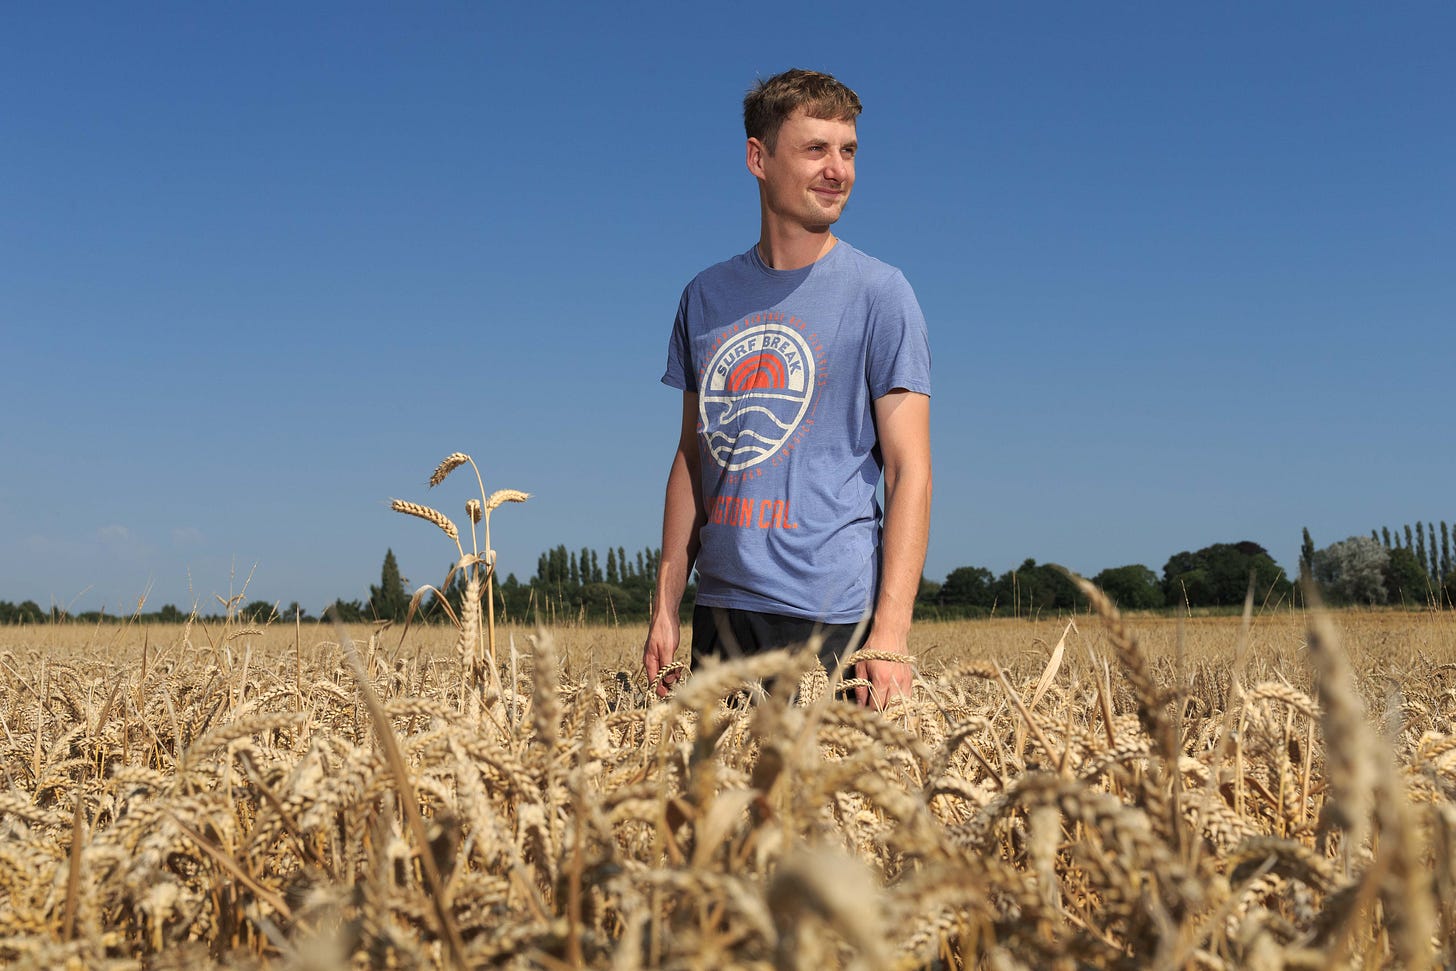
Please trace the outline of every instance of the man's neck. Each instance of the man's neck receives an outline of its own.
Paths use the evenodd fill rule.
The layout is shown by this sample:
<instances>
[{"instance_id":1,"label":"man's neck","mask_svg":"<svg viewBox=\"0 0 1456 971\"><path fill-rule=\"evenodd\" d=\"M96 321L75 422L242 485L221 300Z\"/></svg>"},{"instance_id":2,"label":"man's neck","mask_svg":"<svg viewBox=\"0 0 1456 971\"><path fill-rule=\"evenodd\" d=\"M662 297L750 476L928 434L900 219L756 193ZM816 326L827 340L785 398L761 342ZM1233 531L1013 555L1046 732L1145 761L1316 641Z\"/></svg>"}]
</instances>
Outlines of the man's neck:
<instances>
[{"instance_id":1,"label":"man's neck","mask_svg":"<svg viewBox=\"0 0 1456 971\"><path fill-rule=\"evenodd\" d=\"M827 227L822 231L800 231L786 234L772 232L766 224L762 229L758 249L759 256L768 267L777 270L795 270L811 265L829 253L838 241Z\"/></svg>"}]
</instances>

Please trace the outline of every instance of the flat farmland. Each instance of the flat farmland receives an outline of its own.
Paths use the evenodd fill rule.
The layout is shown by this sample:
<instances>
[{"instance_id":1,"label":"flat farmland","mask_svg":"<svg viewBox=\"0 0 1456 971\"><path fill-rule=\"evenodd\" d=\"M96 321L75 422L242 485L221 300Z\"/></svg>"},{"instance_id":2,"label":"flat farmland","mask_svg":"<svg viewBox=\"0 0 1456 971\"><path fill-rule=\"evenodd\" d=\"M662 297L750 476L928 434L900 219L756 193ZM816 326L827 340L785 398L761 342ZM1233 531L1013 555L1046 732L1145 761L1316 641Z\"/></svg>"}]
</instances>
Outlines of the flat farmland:
<instances>
[{"instance_id":1,"label":"flat farmland","mask_svg":"<svg viewBox=\"0 0 1456 971\"><path fill-rule=\"evenodd\" d=\"M494 661L483 634L436 626L378 630L305 623L0 627L0 718L6 750L0 802L0 960L14 967L1019 968L1438 967L1456 960L1456 614L1274 611L1241 617L1119 616L1104 603L1099 614L918 624L916 698L878 714L837 699L831 679L795 654L749 659L698 671L666 700L653 700L639 670L643 627L496 627Z\"/></svg>"}]
</instances>

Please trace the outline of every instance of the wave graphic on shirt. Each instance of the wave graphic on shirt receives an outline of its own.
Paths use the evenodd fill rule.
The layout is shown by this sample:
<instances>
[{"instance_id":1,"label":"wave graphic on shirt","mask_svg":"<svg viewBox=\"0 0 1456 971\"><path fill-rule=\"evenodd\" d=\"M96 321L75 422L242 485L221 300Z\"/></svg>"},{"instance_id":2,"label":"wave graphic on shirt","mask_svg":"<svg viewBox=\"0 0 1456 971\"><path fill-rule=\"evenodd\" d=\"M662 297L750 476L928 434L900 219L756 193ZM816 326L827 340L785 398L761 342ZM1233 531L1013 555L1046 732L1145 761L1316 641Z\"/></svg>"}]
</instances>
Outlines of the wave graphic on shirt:
<instances>
[{"instance_id":1,"label":"wave graphic on shirt","mask_svg":"<svg viewBox=\"0 0 1456 971\"><path fill-rule=\"evenodd\" d=\"M789 440L808 412L813 392L815 363L810 347L796 329L779 322L746 327L722 343L710 358L700 389L699 411L708 452L719 465L729 471L739 471L769 459Z\"/></svg>"}]
</instances>

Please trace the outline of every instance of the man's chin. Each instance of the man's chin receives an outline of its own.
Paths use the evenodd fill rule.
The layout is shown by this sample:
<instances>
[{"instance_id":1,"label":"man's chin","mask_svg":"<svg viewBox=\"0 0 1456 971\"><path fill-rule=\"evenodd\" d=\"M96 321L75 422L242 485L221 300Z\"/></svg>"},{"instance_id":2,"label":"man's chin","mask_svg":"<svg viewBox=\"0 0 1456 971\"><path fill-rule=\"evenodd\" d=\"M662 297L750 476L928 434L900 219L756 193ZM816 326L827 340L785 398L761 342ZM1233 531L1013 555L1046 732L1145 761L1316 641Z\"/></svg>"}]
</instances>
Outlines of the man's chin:
<instances>
[{"instance_id":1,"label":"man's chin","mask_svg":"<svg viewBox=\"0 0 1456 971\"><path fill-rule=\"evenodd\" d=\"M811 221L813 228L820 230L826 230L840 219L843 212L843 206L833 210L820 209Z\"/></svg>"}]
</instances>

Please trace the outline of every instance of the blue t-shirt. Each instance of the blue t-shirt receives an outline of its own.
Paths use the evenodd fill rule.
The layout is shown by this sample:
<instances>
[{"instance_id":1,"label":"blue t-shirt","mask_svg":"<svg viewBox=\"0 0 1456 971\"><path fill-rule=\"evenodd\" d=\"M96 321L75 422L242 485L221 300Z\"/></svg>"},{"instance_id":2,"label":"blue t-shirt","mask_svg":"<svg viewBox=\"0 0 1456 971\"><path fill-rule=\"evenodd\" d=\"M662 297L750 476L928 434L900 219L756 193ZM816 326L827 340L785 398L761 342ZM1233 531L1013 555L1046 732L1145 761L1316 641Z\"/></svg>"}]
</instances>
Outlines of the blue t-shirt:
<instances>
[{"instance_id":1,"label":"blue t-shirt","mask_svg":"<svg viewBox=\"0 0 1456 971\"><path fill-rule=\"evenodd\" d=\"M878 585L881 510L876 493L883 469L873 414L873 401L896 388L929 394L930 357L925 322L912 290L900 272L841 241L809 267L783 272L766 267L755 248L700 273L683 292L669 346L664 384L698 394L700 452L706 521L700 532L697 603L844 623L856 622L873 607Z\"/></svg>"}]
</instances>

